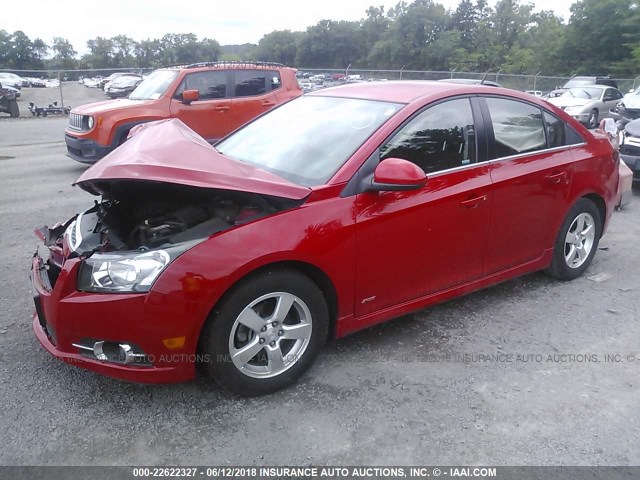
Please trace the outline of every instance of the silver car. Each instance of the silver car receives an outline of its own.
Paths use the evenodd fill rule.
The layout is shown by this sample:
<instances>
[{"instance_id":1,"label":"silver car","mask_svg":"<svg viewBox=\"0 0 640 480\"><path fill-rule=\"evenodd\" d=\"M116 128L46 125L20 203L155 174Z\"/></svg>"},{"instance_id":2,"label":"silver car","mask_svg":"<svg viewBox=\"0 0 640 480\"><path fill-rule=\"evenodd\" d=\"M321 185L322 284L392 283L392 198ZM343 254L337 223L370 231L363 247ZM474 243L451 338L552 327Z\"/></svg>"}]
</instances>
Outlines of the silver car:
<instances>
[{"instance_id":1,"label":"silver car","mask_svg":"<svg viewBox=\"0 0 640 480\"><path fill-rule=\"evenodd\" d=\"M590 85L571 88L558 97L548 99L548 102L553 104L563 109L568 114L575 118L589 128L595 128L600 120L611 116L610 109L614 108L623 96L621 92L617 89L606 85Z\"/></svg>"}]
</instances>

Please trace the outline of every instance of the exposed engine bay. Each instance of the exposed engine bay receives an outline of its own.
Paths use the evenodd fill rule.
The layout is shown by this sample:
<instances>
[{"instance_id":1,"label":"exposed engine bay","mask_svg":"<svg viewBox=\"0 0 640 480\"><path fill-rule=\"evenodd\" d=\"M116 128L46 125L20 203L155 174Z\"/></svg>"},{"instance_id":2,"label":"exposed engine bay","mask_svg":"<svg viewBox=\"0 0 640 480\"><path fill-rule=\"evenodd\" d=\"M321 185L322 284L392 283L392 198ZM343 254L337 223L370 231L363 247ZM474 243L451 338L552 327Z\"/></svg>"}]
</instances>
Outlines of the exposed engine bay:
<instances>
[{"instance_id":1,"label":"exposed engine bay","mask_svg":"<svg viewBox=\"0 0 640 480\"><path fill-rule=\"evenodd\" d=\"M88 256L96 252L102 253L135 250L142 251L206 238L214 234L292 207L301 202L252 193L227 190L209 189L173 184L143 181L111 181L101 185L102 201L96 201L94 207L67 222L52 229L44 228L37 231L46 244L50 246L57 244L61 247L61 237L64 232L72 255Z\"/></svg>"}]
</instances>

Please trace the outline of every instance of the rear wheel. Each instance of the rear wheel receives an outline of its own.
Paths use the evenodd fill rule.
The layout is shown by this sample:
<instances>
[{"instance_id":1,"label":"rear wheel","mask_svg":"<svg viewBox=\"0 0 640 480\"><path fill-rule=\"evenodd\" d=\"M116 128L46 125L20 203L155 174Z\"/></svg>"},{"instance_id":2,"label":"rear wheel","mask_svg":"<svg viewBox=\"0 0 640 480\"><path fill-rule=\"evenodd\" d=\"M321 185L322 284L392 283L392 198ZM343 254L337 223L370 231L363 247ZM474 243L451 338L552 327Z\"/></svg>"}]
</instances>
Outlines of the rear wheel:
<instances>
[{"instance_id":1,"label":"rear wheel","mask_svg":"<svg viewBox=\"0 0 640 480\"><path fill-rule=\"evenodd\" d=\"M328 309L322 293L315 283L299 272L283 270L265 273L239 284L212 314L203 331L200 344L200 352L206 355L206 370L222 386L240 395L253 396L274 392L291 384L310 367L326 340L329 321Z\"/></svg>"},{"instance_id":2,"label":"rear wheel","mask_svg":"<svg viewBox=\"0 0 640 480\"><path fill-rule=\"evenodd\" d=\"M556 239L552 263L548 271L553 276L562 280L572 280L582 275L591 263L597 249L602 230L602 224L600 212L594 202L586 198L582 198L574 205L565 219Z\"/></svg>"},{"instance_id":3,"label":"rear wheel","mask_svg":"<svg viewBox=\"0 0 640 480\"><path fill-rule=\"evenodd\" d=\"M9 113L11 118L18 118L20 115L19 111L19 107L17 101L14 100L9 102Z\"/></svg>"}]
</instances>

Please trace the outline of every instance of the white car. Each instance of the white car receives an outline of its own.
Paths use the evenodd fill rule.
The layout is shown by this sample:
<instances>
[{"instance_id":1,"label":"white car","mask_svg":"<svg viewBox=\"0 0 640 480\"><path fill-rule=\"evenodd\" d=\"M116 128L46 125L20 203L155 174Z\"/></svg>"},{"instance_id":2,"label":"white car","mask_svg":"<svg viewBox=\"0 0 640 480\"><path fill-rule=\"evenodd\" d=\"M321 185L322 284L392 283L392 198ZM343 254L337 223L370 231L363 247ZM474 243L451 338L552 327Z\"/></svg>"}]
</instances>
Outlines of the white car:
<instances>
[{"instance_id":1,"label":"white car","mask_svg":"<svg viewBox=\"0 0 640 480\"><path fill-rule=\"evenodd\" d=\"M524 92L533 95L537 97L541 97L543 96L543 92L539 90L528 90Z\"/></svg>"},{"instance_id":2,"label":"white car","mask_svg":"<svg viewBox=\"0 0 640 480\"><path fill-rule=\"evenodd\" d=\"M611 117L610 110L618 104L624 95L616 88L605 85L589 85L571 88L558 97L549 98L548 102L562 108L568 114L587 126L589 128L596 128L601 119Z\"/></svg>"},{"instance_id":3,"label":"white car","mask_svg":"<svg viewBox=\"0 0 640 480\"><path fill-rule=\"evenodd\" d=\"M21 89L25 81L19 76L15 74L6 72L0 72L0 82L5 86L10 86L14 88Z\"/></svg>"}]
</instances>

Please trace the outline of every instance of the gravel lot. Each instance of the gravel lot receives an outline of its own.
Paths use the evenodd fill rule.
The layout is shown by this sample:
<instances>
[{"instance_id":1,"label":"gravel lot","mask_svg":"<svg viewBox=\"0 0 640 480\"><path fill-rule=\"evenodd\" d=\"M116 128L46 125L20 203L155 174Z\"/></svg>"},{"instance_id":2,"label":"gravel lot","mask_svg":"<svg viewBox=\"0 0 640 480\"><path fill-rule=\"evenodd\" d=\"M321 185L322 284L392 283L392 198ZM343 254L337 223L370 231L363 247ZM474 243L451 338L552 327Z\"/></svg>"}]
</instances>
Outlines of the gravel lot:
<instances>
[{"instance_id":1,"label":"gravel lot","mask_svg":"<svg viewBox=\"0 0 640 480\"><path fill-rule=\"evenodd\" d=\"M540 274L533 274L388 323L328 345L311 371L294 387L264 398L242 399L227 394L203 378L184 385L150 386L121 383L56 361L40 348L31 330L32 301L28 276L31 256L39 241L31 234L34 227L67 219L93 202L91 196L70 185L85 167L65 157L63 133L66 118L0 120L0 241L4 266L0 273L0 436L0 465L268 464L273 465L318 464L348 465L415 464L438 465L473 464L504 465L640 465L640 325L638 305L640 299L639 192L627 210L616 213L586 278L562 284ZM478 355L501 354L501 361L482 361ZM605 361L605 354L618 355L619 361ZM25 93L21 108L29 101Z\"/></svg>"}]
</instances>

